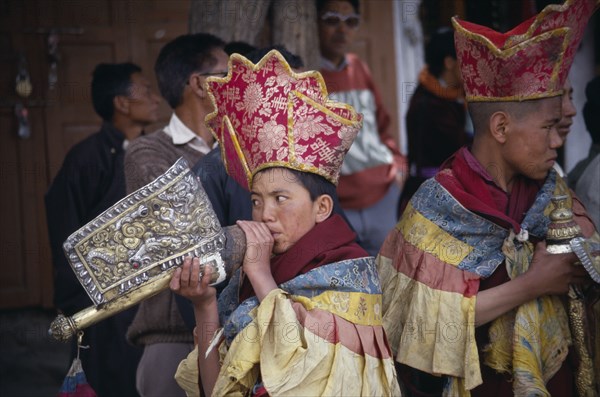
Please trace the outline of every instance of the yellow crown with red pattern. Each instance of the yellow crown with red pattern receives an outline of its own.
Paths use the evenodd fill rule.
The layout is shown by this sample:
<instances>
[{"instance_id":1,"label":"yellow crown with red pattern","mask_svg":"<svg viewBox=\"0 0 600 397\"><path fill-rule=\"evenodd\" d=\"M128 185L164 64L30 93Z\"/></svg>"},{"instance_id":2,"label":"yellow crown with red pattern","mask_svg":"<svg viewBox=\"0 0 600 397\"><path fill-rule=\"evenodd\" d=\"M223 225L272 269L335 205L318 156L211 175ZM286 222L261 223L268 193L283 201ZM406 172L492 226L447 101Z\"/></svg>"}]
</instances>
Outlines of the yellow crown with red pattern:
<instances>
[{"instance_id":1,"label":"yellow crown with red pattern","mask_svg":"<svg viewBox=\"0 0 600 397\"><path fill-rule=\"evenodd\" d=\"M340 168L345 156L362 125L362 116L349 105L329 100L325 83L320 73L314 71L295 73L278 51L273 50L263 57L256 65L239 54L234 54L230 57L228 75L223 78L208 78L208 91L215 109L206 119L207 124L220 144L222 155L228 174L248 190L251 186L254 175L261 170L273 167L282 167L320 175L332 183L337 184Z\"/></svg>"},{"instance_id":2,"label":"yellow crown with red pattern","mask_svg":"<svg viewBox=\"0 0 600 397\"><path fill-rule=\"evenodd\" d=\"M455 43L457 56L464 82L466 97L469 102L486 101L521 101L562 95L564 85L588 20L600 4L600 0L567 0L563 5L548 5L537 15L522 23L509 32L501 33L480 25L460 20L456 17L452 18L455 31Z\"/></svg>"}]
</instances>

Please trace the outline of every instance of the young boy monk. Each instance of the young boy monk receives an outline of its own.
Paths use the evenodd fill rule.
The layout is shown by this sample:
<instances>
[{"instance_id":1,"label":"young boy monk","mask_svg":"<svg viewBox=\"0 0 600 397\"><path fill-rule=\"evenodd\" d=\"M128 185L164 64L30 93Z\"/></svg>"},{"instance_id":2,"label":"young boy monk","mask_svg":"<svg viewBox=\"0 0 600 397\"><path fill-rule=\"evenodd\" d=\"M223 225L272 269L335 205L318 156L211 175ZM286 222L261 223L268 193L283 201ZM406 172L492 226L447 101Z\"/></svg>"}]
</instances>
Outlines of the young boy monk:
<instances>
[{"instance_id":1,"label":"young boy monk","mask_svg":"<svg viewBox=\"0 0 600 397\"><path fill-rule=\"evenodd\" d=\"M381 323L381 294L373 258L355 243L355 235L339 215L331 215L341 163L361 125L361 117L350 106L330 101L320 74L316 72L294 73L278 52L269 52L256 66L238 54L231 57L228 76L208 83L217 110L206 118L220 144L228 173L251 192L253 221L238 221L246 236L247 244L243 265L217 299L215 289L209 286L209 271L200 277L199 259L188 259L172 279L170 288L192 300L195 308L198 356L192 355L180 367L179 376L192 396L199 394L198 367L204 394L209 395L400 395L393 362ZM219 340L220 326L223 330L223 342ZM219 348L209 349L216 339Z\"/></svg>"}]
</instances>

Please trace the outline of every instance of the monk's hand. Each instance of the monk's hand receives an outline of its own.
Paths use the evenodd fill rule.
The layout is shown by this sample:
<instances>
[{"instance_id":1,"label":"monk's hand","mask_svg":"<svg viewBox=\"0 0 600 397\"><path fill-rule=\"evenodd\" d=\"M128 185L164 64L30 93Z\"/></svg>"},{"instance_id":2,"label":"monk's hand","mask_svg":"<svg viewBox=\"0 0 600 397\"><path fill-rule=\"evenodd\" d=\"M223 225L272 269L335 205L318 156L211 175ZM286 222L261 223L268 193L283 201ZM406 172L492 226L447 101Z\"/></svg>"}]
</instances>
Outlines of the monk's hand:
<instances>
[{"instance_id":1,"label":"monk's hand","mask_svg":"<svg viewBox=\"0 0 600 397\"><path fill-rule=\"evenodd\" d=\"M271 272L270 263L274 242L274 239L268 227L262 222L247 221L238 221L237 224L244 232L246 237L246 250L243 262L243 270L249 278L258 299L261 300L272 290L277 288Z\"/></svg>"},{"instance_id":2,"label":"monk's hand","mask_svg":"<svg viewBox=\"0 0 600 397\"><path fill-rule=\"evenodd\" d=\"M266 272L270 273L270 260L272 253L274 242L273 236L266 225L262 222L246 221L238 221L237 224L244 232L246 236L246 250L243 263L243 270L248 275L258 272L262 273Z\"/></svg>"},{"instance_id":3,"label":"monk's hand","mask_svg":"<svg viewBox=\"0 0 600 397\"><path fill-rule=\"evenodd\" d=\"M537 296L546 295L553 295L566 294L569 290L569 285L574 284L581 284L587 282L589 277L584 267L579 264L575 253L555 254L549 253L546 248L546 241L540 241L536 246L532 261L529 269L527 273L533 283L532 288L536 288L538 292Z\"/></svg>"},{"instance_id":4,"label":"monk's hand","mask_svg":"<svg viewBox=\"0 0 600 397\"><path fill-rule=\"evenodd\" d=\"M172 291L189 299L196 306L210 303L216 299L216 292L215 288L209 286L212 270L210 266L203 267L204 272L201 276L201 268L199 258L189 256L184 259L183 265L175 270L173 274L169 285Z\"/></svg>"}]
</instances>

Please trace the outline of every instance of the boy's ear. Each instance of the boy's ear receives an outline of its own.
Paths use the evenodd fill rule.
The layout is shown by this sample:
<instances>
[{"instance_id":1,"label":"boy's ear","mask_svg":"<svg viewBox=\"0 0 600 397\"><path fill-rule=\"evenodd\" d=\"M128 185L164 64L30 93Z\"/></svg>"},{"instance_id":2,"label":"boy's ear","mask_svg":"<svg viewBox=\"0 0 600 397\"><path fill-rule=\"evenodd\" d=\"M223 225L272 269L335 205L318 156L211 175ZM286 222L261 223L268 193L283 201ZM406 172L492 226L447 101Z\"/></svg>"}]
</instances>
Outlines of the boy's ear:
<instances>
[{"instance_id":1,"label":"boy's ear","mask_svg":"<svg viewBox=\"0 0 600 397\"><path fill-rule=\"evenodd\" d=\"M123 114L129 114L129 101L127 97L120 95L118 95L113 98L113 104L114 110L119 112Z\"/></svg>"},{"instance_id":2,"label":"boy's ear","mask_svg":"<svg viewBox=\"0 0 600 397\"><path fill-rule=\"evenodd\" d=\"M329 218L333 210L333 201L332 197L326 194L324 194L316 198L315 203L316 209L316 223L320 223L324 221Z\"/></svg>"},{"instance_id":3,"label":"boy's ear","mask_svg":"<svg viewBox=\"0 0 600 397\"><path fill-rule=\"evenodd\" d=\"M511 126L511 119L508 113L504 111L497 111L490 116L489 125L490 131L492 136L497 142L501 143L505 143L507 138L508 131Z\"/></svg>"}]
</instances>

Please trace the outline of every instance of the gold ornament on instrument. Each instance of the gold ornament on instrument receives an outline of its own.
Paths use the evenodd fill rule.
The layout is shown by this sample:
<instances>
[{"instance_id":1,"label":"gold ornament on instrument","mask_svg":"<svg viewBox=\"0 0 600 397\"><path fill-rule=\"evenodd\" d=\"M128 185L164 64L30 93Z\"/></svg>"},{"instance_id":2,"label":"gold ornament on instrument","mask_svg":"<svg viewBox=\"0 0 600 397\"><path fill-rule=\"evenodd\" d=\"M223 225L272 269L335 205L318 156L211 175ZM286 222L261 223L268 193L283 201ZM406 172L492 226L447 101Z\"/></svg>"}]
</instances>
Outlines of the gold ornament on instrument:
<instances>
[{"instance_id":1,"label":"gold ornament on instrument","mask_svg":"<svg viewBox=\"0 0 600 397\"><path fill-rule=\"evenodd\" d=\"M568 294L568 309L569 323L575 351L579 359L579 365L575 374L575 382L579 396L596 396L597 381L591 354L592 346L589 337L586 314L584 294L580 285L571 285ZM572 245L584 241L581 229L573 219L573 212L569 207L570 197L566 195L559 195L551 197L554 207L549 216L551 222L548 228L546 239L548 253L557 254L574 252ZM589 271L594 279L593 274Z\"/></svg>"}]
</instances>

